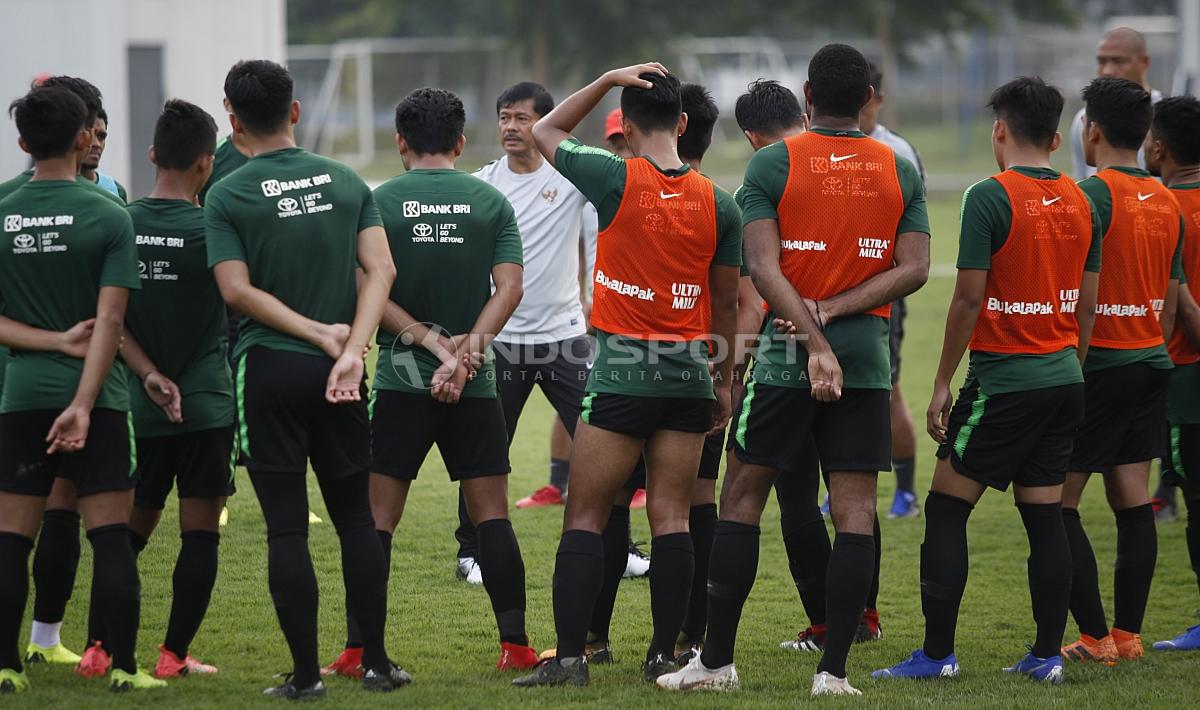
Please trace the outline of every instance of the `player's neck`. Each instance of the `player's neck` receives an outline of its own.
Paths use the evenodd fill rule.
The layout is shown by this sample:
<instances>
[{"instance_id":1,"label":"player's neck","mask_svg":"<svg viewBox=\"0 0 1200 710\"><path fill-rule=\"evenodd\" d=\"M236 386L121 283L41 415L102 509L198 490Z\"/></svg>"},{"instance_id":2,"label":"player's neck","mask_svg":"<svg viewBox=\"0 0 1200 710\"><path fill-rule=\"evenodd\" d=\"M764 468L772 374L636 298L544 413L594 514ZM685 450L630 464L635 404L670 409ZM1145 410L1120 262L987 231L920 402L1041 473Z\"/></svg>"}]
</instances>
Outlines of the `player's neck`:
<instances>
[{"instance_id":1,"label":"player's neck","mask_svg":"<svg viewBox=\"0 0 1200 710\"><path fill-rule=\"evenodd\" d=\"M148 197L157 199L170 200L182 200L193 204L198 191L194 174L170 170L159 170L156 175L154 187Z\"/></svg>"},{"instance_id":2,"label":"player's neck","mask_svg":"<svg viewBox=\"0 0 1200 710\"><path fill-rule=\"evenodd\" d=\"M292 129L290 124L286 131L282 131L268 135L259 136L246 131L242 135L245 152L251 157L277 151L297 147Z\"/></svg>"},{"instance_id":3,"label":"player's neck","mask_svg":"<svg viewBox=\"0 0 1200 710\"><path fill-rule=\"evenodd\" d=\"M1098 170L1109 168L1139 168L1138 155L1136 150L1118 149L1102 143L1095 147L1095 164Z\"/></svg>"},{"instance_id":4,"label":"player's neck","mask_svg":"<svg viewBox=\"0 0 1200 710\"><path fill-rule=\"evenodd\" d=\"M95 168L91 168L81 167L78 174L81 175L92 182L98 182L97 172L99 171Z\"/></svg>"},{"instance_id":5,"label":"player's neck","mask_svg":"<svg viewBox=\"0 0 1200 710\"><path fill-rule=\"evenodd\" d=\"M529 174L537 171L545 161L540 151L535 150L518 153L508 153L506 157L508 169L512 172L518 174Z\"/></svg>"},{"instance_id":6,"label":"player's neck","mask_svg":"<svg viewBox=\"0 0 1200 710\"><path fill-rule=\"evenodd\" d=\"M814 108L814 111L810 123L810 129L815 130L824 130L834 132L843 132L860 131L859 121L857 116L849 117L844 117L832 116L821 113Z\"/></svg>"},{"instance_id":7,"label":"player's neck","mask_svg":"<svg viewBox=\"0 0 1200 710\"><path fill-rule=\"evenodd\" d=\"M453 170L457 167L455 166L456 158L453 153L427 154L414 154L409 155L407 168L409 171L416 170Z\"/></svg>"},{"instance_id":8,"label":"player's neck","mask_svg":"<svg viewBox=\"0 0 1200 710\"><path fill-rule=\"evenodd\" d=\"M73 182L79 173L77 159L74 153L67 155L35 161L34 173L30 181L68 180Z\"/></svg>"},{"instance_id":9,"label":"player's neck","mask_svg":"<svg viewBox=\"0 0 1200 710\"><path fill-rule=\"evenodd\" d=\"M677 169L683 166L683 161L678 157L677 144L678 137L673 132L658 132L639 135L636 156L650 158L661 170L670 170Z\"/></svg>"},{"instance_id":10,"label":"player's neck","mask_svg":"<svg viewBox=\"0 0 1200 710\"><path fill-rule=\"evenodd\" d=\"M234 132L230 134L230 141L233 146L238 152L247 157L252 157L252 153L246 143L245 135Z\"/></svg>"},{"instance_id":11,"label":"player's neck","mask_svg":"<svg viewBox=\"0 0 1200 710\"><path fill-rule=\"evenodd\" d=\"M686 158L680 155L680 159L685 163L693 170L699 173L702 172L702 159Z\"/></svg>"},{"instance_id":12,"label":"player's neck","mask_svg":"<svg viewBox=\"0 0 1200 710\"><path fill-rule=\"evenodd\" d=\"M1022 167L1035 168L1053 169L1050 160L1050 154L1046 149L1033 146L1028 146L1017 144L1010 144L1002 157L1004 169L1010 169L1018 166Z\"/></svg>"},{"instance_id":13,"label":"player's neck","mask_svg":"<svg viewBox=\"0 0 1200 710\"><path fill-rule=\"evenodd\" d=\"M1184 166L1173 166L1169 169L1164 166L1162 173L1163 182L1169 187L1175 187L1181 185L1200 183L1200 164L1196 165Z\"/></svg>"}]
</instances>

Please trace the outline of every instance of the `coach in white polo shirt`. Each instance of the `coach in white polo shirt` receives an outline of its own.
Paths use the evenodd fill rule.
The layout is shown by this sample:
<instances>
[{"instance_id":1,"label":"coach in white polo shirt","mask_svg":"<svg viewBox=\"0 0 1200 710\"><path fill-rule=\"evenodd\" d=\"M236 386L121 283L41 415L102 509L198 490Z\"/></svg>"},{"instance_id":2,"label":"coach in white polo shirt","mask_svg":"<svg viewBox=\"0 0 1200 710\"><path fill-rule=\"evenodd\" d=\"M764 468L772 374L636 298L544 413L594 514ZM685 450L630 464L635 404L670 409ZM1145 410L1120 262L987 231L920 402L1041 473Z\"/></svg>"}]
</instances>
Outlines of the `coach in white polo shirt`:
<instances>
[{"instance_id":1,"label":"coach in white polo shirt","mask_svg":"<svg viewBox=\"0 0 1200 710\"><path fill-rule=\"evenodd\" d=\"M542 85L524 81L504 91L497 101L498 126L505 156L481 168L475 175L500 190L513 205L522 237L524 256L524 298L494 342L497 385L511 443L524 404L535 386L540 386L568 432L573 432L578 418L591 359L591 345L587 334L588 300L581 296L581 283L589 283L594 260L597 229L597 214L582 194L544 159L532 141L532 125L555 106L552 98ZM549 484L517 502L517 507L561 504L567 488L568 461L552 458ZM476 584L481 581L474 561L476 536L460 499L460 525L456 533L459 544L458 576Z\"/></svg>"}]
</instances>

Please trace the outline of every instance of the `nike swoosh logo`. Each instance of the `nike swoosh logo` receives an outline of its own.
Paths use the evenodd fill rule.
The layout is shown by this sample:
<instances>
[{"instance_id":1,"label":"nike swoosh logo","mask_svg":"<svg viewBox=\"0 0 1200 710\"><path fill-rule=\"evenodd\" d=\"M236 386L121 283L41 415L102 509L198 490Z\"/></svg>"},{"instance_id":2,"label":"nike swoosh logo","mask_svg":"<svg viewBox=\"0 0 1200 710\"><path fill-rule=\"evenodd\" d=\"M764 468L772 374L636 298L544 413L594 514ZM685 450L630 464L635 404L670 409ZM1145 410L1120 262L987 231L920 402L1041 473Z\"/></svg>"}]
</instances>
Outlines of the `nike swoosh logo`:
<instances>
[{"instance_id":1,"label":"nike swoosh logo","mask_svg":"<svg viewBox=\"0 0 1200 710\"><path fill-rule=\"evenodd\" d=\"M682 195L684 193L676 193L670 194L660 191L660 199L669 199L677 197Z\"/></svg>"},{"instance_id":2,"label":"nike swoosh logo","mask_svg":"<svg viewBox=\"0 0 1200 710\"><path fill-rule=\"evenodd\" d=\"M859 154L850 154L842 156L838 156L831 153L830 158L830 162L837 163L857 156Z\"/></svg>"},{"instance_id":3,"label":"nike swoosh logo","mask_svg":"<svg viewBox=\"0 0 1200 710\"><path fill-rule=\"evenodd\" d=\"M1048 206L1062 199L1062 196L1059 196L1052 199L1048 200L1044 197L1042 199L1042 203L1044 206Z\"/></svg>"},{"instance_id":4,"label":"nike swoosh logo","mask_svg":"<svg viewBox=\"0 0 1200 710\"><path fill-rule=\"evenodd\" d=\"M1143 201L1155 195L1157 193L1151 193L1144 195L1138 192L1137 196L1139 201Z\"/></svg>"}]
</instances>

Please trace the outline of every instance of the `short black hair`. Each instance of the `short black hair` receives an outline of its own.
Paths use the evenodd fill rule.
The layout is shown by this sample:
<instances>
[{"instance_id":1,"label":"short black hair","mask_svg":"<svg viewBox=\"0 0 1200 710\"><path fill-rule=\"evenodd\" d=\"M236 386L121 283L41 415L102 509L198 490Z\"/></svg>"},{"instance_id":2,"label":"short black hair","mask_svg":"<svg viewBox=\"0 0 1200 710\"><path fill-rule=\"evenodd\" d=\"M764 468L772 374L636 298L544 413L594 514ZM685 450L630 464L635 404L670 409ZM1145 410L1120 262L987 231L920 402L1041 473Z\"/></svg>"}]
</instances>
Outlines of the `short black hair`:
<instances>
[{"instance_id":1,"label":"short black hair","mask_svg":"<svg viewBox=\"0 0 1200 710\"><path fill-rule=\"evenodd\" d=\"M679 157L686 159L702 159L712 142L714 128L719 116L719 110L709 91L702 85L690 83L683 83L680 88L681 107L683 112L687 114L688 120L684 133L678 137L677 145Z\"/></svg>"},{"instance_id":2,"label":"short black hair","mask_svg":"<svg viewBox=\"0 0 1200 710\"><path fill-rule=\"evenodd\" d=\"M102 108L97 111L96 118L98 120L103 120L107 125L109 121L107 111Z\"/></svg>"},{"instance_id":3,"label":"short black hair","mask_svg":"<svg viewBox=\"0 0 1200 710\"><path fill-rule=\"evenodd\" d=\"M397 133L402 136L412 150L419 155L440 154L452 151L463 133L465 122L465 109L459 97L444 89L425 87L412 92L399 102L395 111L395 124Z\"/></svg>"},{"instance_id":4,"label":"short black hair","mask_svg":"<svg viewBox=\"0 0 1200 710\"><path fill-rule=\"evenodd\" d=\"M1125 79L1112 77L1101 77L1095 79L1084 88L1082 92L1087 120L1098 124L1105 138L1115 149L1136 150L1141 147L1153 119L1153 106L1150 93L1137 83Z\"/></svg>"},{"instance_id":5,"label":"short black hair","mask_svg":"<svg viewBox=\"0 0 1200 710\"><path fill-rule=\"evenodd\" d=\"M217 128L213 117L197 105L178 99L167 100L156 123L153 142L156 165L162 169L182 171L189 169L204 155L213 155L215 151Z\"/></svg>"},{"instance_id":6,"label":"short black hair","mask_svg":"<svg viewBox=\"0 0 1200 710\"><path fill-rule=\"evenodd\" d=\"M554 99L544 86L535 82L525 81L514 85L506 89L501 93L496 102L497 116L503 108L508 108L515 104L529 99L533 99L533 111L540 117L547 115L555 106Z\"/></svg>"},{"instance_id":7,"label":"short black hair","mask_svg":"<svg viewBox=\"0 0 1200 710\"><path fill-rule=\"evenodd\" d=\"M638 77L652 83L652 88L625 87L621 93L620 106L624 118L644 132L672 130L677 126L682 109L680 95L680 80L671 74L664 75L647 72Z\"/></svg>"},{"instance_id":8,"label":"short black hair","mask_svg":"<svg viewBox=\"0 0 1200 710\"><path fill-rule=\"evenodd\" d=\"M237 119L250 133L268 135L277 131L289 117L293 96L293 78L285 67L268 60L243 60L232 66L225 79L224 90Z\"/></svg>"},{"instance_id":9,"label":"short black hair","mask_svg":"<svg viewBox=\"0 0 1200 710\"><path fill-rule=\"evenodd\" d=\"M68 89L82 100L85 106L86 112L85 122L87 127L91 128L99 114L103 111L102 95L98 88L85 79L63 75L56 75L35 82L31 88L42 87L56 87Z\"/></svg>"},{"instance_id":10,"label":"short black hair","mask_svg":"<svg viewBox=\"0 0 1200 710\"><path fill-rule=\"evenodd\" d=\"M765 135L777 135L783 132L803 125L803 109L797 97L791 90L774 80L758 79L748 85L747 92L739 96L735 103L735 120L742 131L751 131Z\"/></svg>"},{"instance_id":11,"label":"short black hair","mask_svg":"<svg viewBox=\"0 0 1200 710\"><path fill-rule=\"evenodd\" d=\"M83 100L71 90L60 85L35 87L26 95L15 100L9 105L9 114L14 120L27 149L35 160L44 160L63 156L73 150L75 139L85 127L87 108Z\"/></svg>"},{"instance_id":12,"label":"short black hair","mask_svg":"<svg viewBox=\"0 0 1200 710\"><path fill-rule=\"evenodd\" d=\"M1175 163L1184 166L1200 165L1200 132L1197 128L1200 124L1200 100L1193 96L1188 95L1164 98L1155 105L1152 126L1153 137L1163 142Z\"/></svg>"},{"instance_id":13,"label":"short black hair","mask_svg":"<svg viewBox=\"0 0 1200 710\"><path fill-rule=\"evenodd\" d=\"M1064 100L1060 91L1037 76L1020 76L999 87L993 92L987 105L995 114L996 118L1004 121L1017 140L1042 148L1049 148L1056 133L1064 104Z\"/></svg>"},{"instance_id":14,"label":"short black hair","mask_svg":"<svg viewBox=\"0 0 1200 710\"><path fill-rule=\"evenodd\" d=\"M821 113L840 118L856 118L866 102L871 84L871 73L869 64L860 51L848 45L835 43L823 46L811 59L808 70L808 79L812 93L812 103Z\"/></svg>"}]
</instances>

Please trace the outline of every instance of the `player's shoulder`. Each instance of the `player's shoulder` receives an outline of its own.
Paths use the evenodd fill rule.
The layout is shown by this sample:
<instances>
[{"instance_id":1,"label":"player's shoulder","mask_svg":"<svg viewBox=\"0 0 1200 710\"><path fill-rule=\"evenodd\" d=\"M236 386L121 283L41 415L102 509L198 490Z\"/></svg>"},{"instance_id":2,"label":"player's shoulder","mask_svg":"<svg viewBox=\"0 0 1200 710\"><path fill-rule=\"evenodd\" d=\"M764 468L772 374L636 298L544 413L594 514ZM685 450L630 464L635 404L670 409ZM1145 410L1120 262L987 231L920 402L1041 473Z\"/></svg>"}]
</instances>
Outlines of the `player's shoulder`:
<instances>
[{"instance_id":1,"label":"player's shoulder","mask_svg":"<svg viewBox=\"0 0 1200 710\"><path fill-rule=\"evenodd\" d=\"M718 210L730 210L740 213L740 208L736 200L735 193L731 193L714 181L711 181L714 193L714 200ZM741 185L736 190L741 191Z\"/></svg>"},{"instance_id":2,"label":"player's shoulder","mask_svg":"<svg viewBox=\"0 0 1200 710\"><path fill-rule=\"evenodd\" d=\"M981 206L985 204L995 205L1008 203L1008 197L1007 192L997 176L993 175L982 179L969 186L964 190L962 204L965 211L969 206Z\"/></svg>"},{"instance_id":3,"label":"player's shoulder","mask_svg":"<svg viewBox=\"0 0 1200 710\"><path fill-rule=\"evenodd\" d=\"M472 174L476 177L489 183L496 178L498 172L500 171L502 159L498 158L487 163L476 170Z\"/></svg>"},{"instance_id":4,"label":"player's shoulder","mask_svg":"<svg viewBox=\"0 0 1200 710\"><path fill-rule=\"evenodd\" d=\"M624 165L626 160L604 148L585 144L574 137L568 137L561 142L557 148L557 152L563 152L575 156L607 160L611 161L618 164Z\"/></svg>"}]
</instances>

